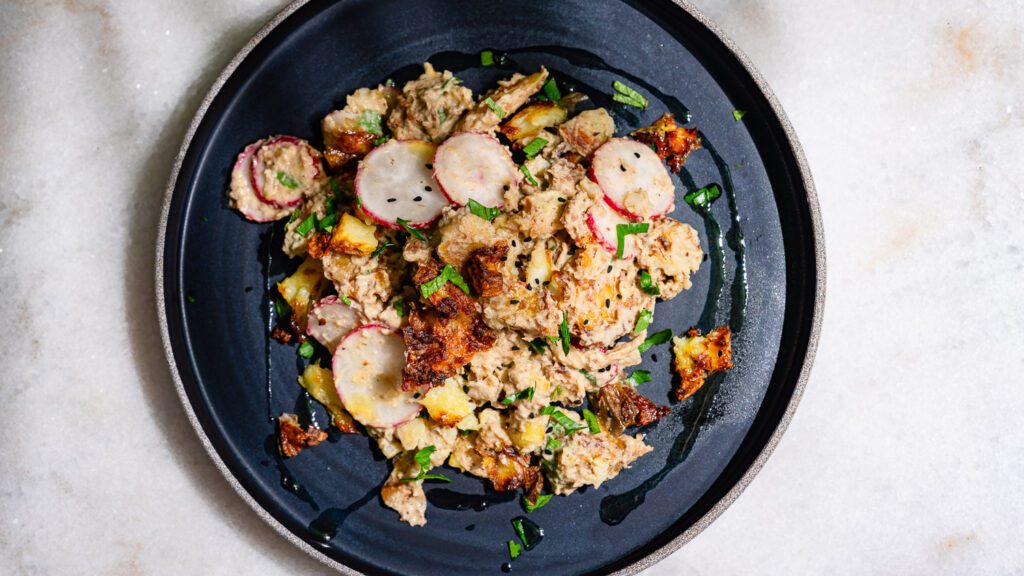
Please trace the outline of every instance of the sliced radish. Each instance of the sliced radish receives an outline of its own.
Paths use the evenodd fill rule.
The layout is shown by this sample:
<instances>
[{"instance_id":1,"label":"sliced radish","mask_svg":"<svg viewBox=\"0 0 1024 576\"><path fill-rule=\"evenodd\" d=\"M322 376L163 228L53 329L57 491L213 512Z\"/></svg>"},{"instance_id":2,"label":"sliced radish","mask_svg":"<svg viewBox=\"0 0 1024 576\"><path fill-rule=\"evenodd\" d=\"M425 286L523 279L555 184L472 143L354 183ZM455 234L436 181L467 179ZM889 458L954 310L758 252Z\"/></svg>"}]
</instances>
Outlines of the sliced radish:
<instances>
[{"instance_id":1,"label":"sliced radish","mask_svg":"<svg viewBox=\"0 0 1024 576\"><path fill-rule=\"evenodd\" d=\"M333 353L341 339L354 329L359 323L356 311L337 297L332 295L319 300L308 313L307 334L315 339Z\"/></svg>"},{"instance_id":2,"label":"sliced radish","mask_svg":"<svg viewBox=\"0 0 1024 576\"><path fill-rule=\"evenodd\" d=\"M377 428L390 428L401 424L415 417L423 407L414 401L412 394L401 390L402 372L405 361L405 345L400 335L381 324L366 324L353 329L340 342L333 356L332 364L335 387L345 408L354 418L365 426Z\"/></svg>"},{"instance_id":3,"label":"sliced radish","mask_svg":"<svg viewBox=\"0 0 1024 576\"><path fill-rule=\"evenodd\" d=\"M627 138L612 138L594 152L591 163L590 176L602 189L605 201L613 208L625 216L634 220L656 218L670 212L674 204L675 188L665 167L655 152L648 146Z\"/></svg>"},{"instance_id":4,"label":"sliced radish","mask_svg":"<svg viewBox=\"0 0 1024 576\"><path fill-rule=\"evenodd\" d=\"M508 149L492 136L478 133L464 132L451 137L438 147L434 157L434 176L448 200L457 205L462 206L472 199L487 207L498 208L503 207L505 191L518 184L518 170Z\"/></svg>"},{"instance_id":5,"label":"sliced radish","mask_svg":"<svg viewBox=\"0 0 1024 576\"><path fill-rule=\"evenodd\" d=\"M370 152L360 163L355 181L355 190L363 212L378 223L393 229L403 229L397 219L404 219L412 228L426 228L439 217L444 206L448 204L431 172L435 145L421 140L392 140Z\"/></svg>"},{"instance_id":6,"label":"sliced radish","mask_svg":"<svg viewBox=\"0 0 1024 576\"><path fill-rule=\"evenodd\" d=\"M290 215L291 209L283 209L263 202L256 194L251 182L249 164L256 152L267 140L259 140L247 146L239 155L232 170L228 193L230 205L239 211L248 220L261 223L274 221Z\"/></svg>"},{"instance_id":7,"label":"sliced radish","mask_svg":"<svg viewBox=\"0 0 1024 576\"><path fill-rule=\"evenodd\" d=\"M629 220L605 206L599 204L592 207L587 213L587 223L588 227L595 237L600 245L613 254L617 252L617 225L622 224L630 224ZM631 234L624 237L622 259L633 259L636 254L636 235Z\"/></svg>"},{"instance_id":8,"label":"sliced radish","mask_svg":"<svg viewBox=\"0 0 1024 576\"><path fill-rule=\"evenodd\" d=\"M315 181L321 176L321 158L319 153L303 140L290 136L277 136L266 140L252 155L250 161L250 181L256 196L263 202L279 208L288 208L296 206L311 190Z\"/></svg>"}]
</instances>

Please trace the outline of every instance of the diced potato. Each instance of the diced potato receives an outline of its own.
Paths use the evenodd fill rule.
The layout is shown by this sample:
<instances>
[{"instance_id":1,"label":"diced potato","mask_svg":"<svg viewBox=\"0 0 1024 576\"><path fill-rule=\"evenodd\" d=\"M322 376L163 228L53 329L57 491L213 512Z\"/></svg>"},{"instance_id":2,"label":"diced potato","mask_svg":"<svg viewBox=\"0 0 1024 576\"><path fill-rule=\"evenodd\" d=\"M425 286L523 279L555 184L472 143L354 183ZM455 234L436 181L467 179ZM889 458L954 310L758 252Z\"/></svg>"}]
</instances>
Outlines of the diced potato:
<instances>
[{"instance_id":1,"label":"diced potato","mask_svg":"<svg viewBox=\"0 0 1024 576\"><path fill-rule=\"evenodd\" d=\"M539 416L521 421L514 424L510 424L508 432L513 444L518 448L520 452L532 452L541 446L545 441L545 432L548 420L548 416Z\"/></svg>"},{"instance_id":2,"label":"diced potato","mask_svg":"<svg viewBox=\"0 0 1024 576\"><path fill-rule=\"evenodd\" d=\"M297 270L291 275L276 285L280 294L291 307L293 323L304 331L307 313L311 302L320 298L326 288L327 284L322 265L320 261L307 256Z\"/></svg>"},{"instance_id":3,"label":"diced potato","mask_svg":"<svg viewBox=\"0 0 1024 576\"><path fill-rule=\"evenodd\" d=\"M395 435L400 442L404 450L417 450L422 439L426 437L428 431L424 419L420 418L414 418L396 428Z\"/></svg>"},{"instance_id":4,"label":"diced potato","mask_svg":"<svg viewBox=\"0 0 1024 576\"><path fill-rule=\"evenodd\" d=\"M348 213L344 213L334 228L331 240L331 248L334 252L355 255L372 253L378 247L378 241L375 235L376 226L367 223Z\"/></svg>"},{"instance_id":5,"label":"diced potato","mask_svg":"<svg viewBox=\"0 0 1024 576\"><path fill-rule=\"evenodd\" d=\"M480 425L479 419L475 413L471 413L465 417L456 425L457 429L465 431L473 431L479 429Z\"/></svg>"},{"instance_id":6,"label":"diced potato","mask_svg":"<svg viewBox=\"0 0 1024 576\"><path fill-rule=\"evenodd\" d=\"M343 432L354 433L358 431L352 417L345 409L335 389L332 372L315 364L310 364L305 369L299 379L299 383L312 397L325 406L332 418L332 424Z\"/></svg>"},{"instance_id":7,"label":"diced potato","mask_svg":"<svg viewBox=\"0 0 1024 576\"><path fill-rule=\"evenodd\" d=\"M463 390L457 379L449 378L443 386L436 387L427 392L419 402L427 409L428 413L433 420L444 426L455 426L464 418L473 412L475 406L468 395Z\"/></svg>"},{"instance_id":8,"label":"diced potato","mask_svg":"<svg viewBox=\"0 0 1024 576\"><path fill-rule=\"evenodd\" d=\"M696 329L692 329L684 336L673 338L674 365L680 376L680 382L675 391L677 400L684 400L702 387L708 376L718 371L727 370L732 367L731 352L731 333L728 326L719 326L702 336Z\"/></svg>"},{"instance_id":9,"label":"diced potato","mask_svg":"<svg viewBox=\"0 0 1024 576\"><path fill-rule=\"evenodd\" d=\"M551 254L543 244L538 244L531 253L530 261L526 270L526 279L527 283L535 286L550 280L553 269Z\"/></svg>"},{"instance_id":10,"label":"diced potato","mask_svg":"<svg viewBox=\"0 0 1024 576\"><path fill-rule=\"evenodd\" d=\"M537 135L542 129L558 125L565 121L567 116L566 109L553 102L537 102L522 109L518 112L501 127L500 131L510 140L514 142Z\"/></svg>"}]
</instances>

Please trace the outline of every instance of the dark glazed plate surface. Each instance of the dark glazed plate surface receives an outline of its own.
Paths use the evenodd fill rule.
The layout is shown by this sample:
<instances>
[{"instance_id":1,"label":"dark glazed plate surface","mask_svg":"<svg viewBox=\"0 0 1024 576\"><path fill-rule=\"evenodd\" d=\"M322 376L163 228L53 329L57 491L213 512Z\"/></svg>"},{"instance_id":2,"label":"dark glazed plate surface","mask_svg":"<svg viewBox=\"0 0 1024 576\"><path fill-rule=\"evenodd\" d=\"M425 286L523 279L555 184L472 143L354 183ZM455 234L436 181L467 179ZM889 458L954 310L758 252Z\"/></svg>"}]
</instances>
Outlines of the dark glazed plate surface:
<instances>
[{"instance_id":1,"label":"dark glazed plate surface","mask_svg":"<svg viewBox=\"0 0 1024 576\"><path fill-rule=\"evenodd\" d=\"M663 111L689 112L709 147L692 155L678 190L718 182L729 192L714 204L711 221L686 206L680 193L674 216L700 230L702 246L712 255L695 276L693 288L669 303L658 303L654 330L733 325L736 369L712 382L646 433L655 450L605 485L552 503L529 516L546 530L542 544L513 563L515 574L582 574L640 570L690 539L732 501L761 465L791 415L809 368L823 302L824 266L816 200L797 145L773 98L726 43L689 10L667 1L461 2L452 0L352 0L294 5L237 58L212 92L185 143L169 193L158 260L158 291L168 353L186 408L217 464L258 512L294 542L341 570L394 574L496 574L507 559L506 541L514 536L509 520L522 513L515 499L489 494L480 481L458 475L453 485L430 485L426 528L404 526L376 497L388 467L363 436L342 436L283 464L273 456L273 426L267 415L304 409L295 380L299 366L294 348L267 343L267 285L294 267L279 251L281 225L251 225L227 208L224 191L233 159L244 145L268 134L289 133L319 142L319 120L355 88L414 76L425 59L454 69L476 92L510 71L471 66L481 48L511 53L507 68L533 69L543 64L605 105L614 78L638 87L652 99L648 111L613 107L619 134L654 121ZM644 365L656 378L641 390L660 403L668 403L670 351L661 345L645 355ZM749 111L741 123L733 120L733 109ZM267 395L268 348L272 395ZM742 299L743 264L749 288ZM476 505L457 511L452 503Z\"/></svg>"}]
</instances>

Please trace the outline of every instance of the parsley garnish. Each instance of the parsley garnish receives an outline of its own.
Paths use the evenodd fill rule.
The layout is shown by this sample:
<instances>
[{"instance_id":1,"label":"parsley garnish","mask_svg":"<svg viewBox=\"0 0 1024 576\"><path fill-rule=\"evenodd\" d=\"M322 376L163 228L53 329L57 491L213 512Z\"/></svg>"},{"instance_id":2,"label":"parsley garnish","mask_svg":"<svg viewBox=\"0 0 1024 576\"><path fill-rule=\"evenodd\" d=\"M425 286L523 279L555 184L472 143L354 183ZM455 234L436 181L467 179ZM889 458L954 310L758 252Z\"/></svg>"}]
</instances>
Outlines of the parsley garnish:
<instances>
[{"instance_id":1,"label":"parsley garnish","mask_svg":"<svg viewBox=\"0 0 1024 576\"><path fill-rule=\"evenodd\" d=\"M302 236L306 236L310 232L316 227L316 222L317 218L315 213L312 213L296 227L296 232Z\"/></svg>"},{"instance_id":2,"label":"parsley garnish","mask_svg":"<svg viewBox=\"0 0 1024 576\"><path fill-rule=\"evenodd\" d=\"M684 196L685 202L694 208L707 209L713 201L721 195L721 191L717 184L712 184L689 193Z\"/></svg>"},{"instance_id":3,"label":"parsley garnish","mask_svg":"<svg viewBox=\"0 0 1024 576\"><path fill-rule=\"evenodd\" d=\"M546 139L539 137L535 137L522 149L528 159L531 159L541 152L548 143Z\"/></svg>"},{"instance_id":4,"label":"parsley garnish","mask_svg":"<svg viewBox=\"0 0 1024 576\"><path fill-rule=\"evenodd\" d=\"M653 312L648 309L643 309L639 314L634 328L632 332L633 334L637 334L644 330L650 325L653 318Z\"/></svg>"},{"instance_id":5,"label":"parsley garnish","mask_svg":"<svg viewBox=\"0 0 1024 576\"><path fill-rule=\"evenodd\" d=\"M276 175L279 182L286 187L290 189L295 189L299 187L300 183L288 174L282 171L278 171Z\"/></svg>"},{"instance_id":6,"label":"parsley garnish","mask_svg":"<svg viewBox=\"0 0 1024 576\"><path fill-rule=\"evenodd\" d=\"M564 354L568 355L570 351L570 338L566 312L563 312L563 317L559 327L559 335L561 342L561 346Z\"/></svg>"},{"instance_id":7,"label":"parsley garnish","mask_svg":"<svg viewBox=\"0 0 1024 576\"><path fill-rule=\"evenodd\" d=\"M733 111L732 115L735 121L740 121L747 114L747 110L740 110L738 109Z\"/></svg>"},{"instance_id":8,"label":"parsley garnish","mask_svg":"<svg viewBox=\"0 0 1024 576\"><path fill-rule=\"evenodd\" d=\"M469 288L465 281L461 276L450 264L446 264L439 274L431 280L421 285L420 289L421 295L424 299L427 299L441 288L445 283L450 282L455 285L468 295L470 293Z\"/></svg>"},{"instance_id":9,"label":"parsley garnish","mask_svg":"<svg viewBox=\"0 0 1024 576\"><path fill-rule=\"evenodd\" d=\"M624 381L628 384L635 387L636 386L648 382L652 380L649 370L636 370L627 377Z\"/></svg>"},{"instance_id":10,"label":"parsley garnish","mask_svg":"<svg viewBox=\"0 0 1024 576\"><path fill-rule=\"evenodd\" d=\"M616 92L613 96L613 100L626 105L644 109L648 106L648 100L642 95L632 88L617 80L613 81L613 87Z\"/></svg>"},{"instance_id":11,"label":"parsley garnish","mask_svg":"<svg viewBox=\"0 0 1024 576\"><path fill-rule=\"evenodd\" d=\"M565 414L552 406L548 405L541 409L540 413L551 417L554 421L553 425L561 428L568 435L588 427L587 425L573 420Z\"/></svg>"},{"instance_id":12,"label":"parsley garnish","mask_svg":"<svg viewBox=\"0 0 1024 576\"><path fill-rule=\"evenodd\" d=\"M539 354L543 354L547 349L547 342L543 338L537 337L529 342L529 346L535 353Z\"/></svg>"},{"instance_id":13,"label":"parsley garnish","mask_svg":"<svg viewBox=\"0 0 1024 576\"><path fill-rule=\"evenodd\" d=\"M404 303L403 299L399 298L392 304L399 318L405 317Z\"/></svg>"},{"instance_id":14,"label":"parsley garnish","mask_svg":"<svg viewBox=\"0 0 1024 576\"><path fill-rule=\"evenodd\" d=\"M528 513L532 512L545 506L551 499L553 495L551 494L541 494L537 496L535 503L531 503L528 498L524 495L521 500L522 508Z\"/></svg>"},{"instance_id":15,"label":"parsley garnish","mask_svg":"<svg viewBox=\"0 0 1024 576\"><path fill-rule=\"evenodd\" d=\"M488 221L493 221L497 216L501 214L501 209L497 208L488 207L471 198L468 201L468 206L471 213L479 217Z\"/></svg>"},{"instance_id":16,"label":"parsley garnish","mask_svg":"<svg viewBox=\"0 0 1024 576\"><path fill-rule=\"evenodd\" d=\"M588 409L583 409L582 413L591 434L597 434L601 432L601 427L596 415Z\"/></svg>"},{"instance_id":17,"label":"parsley garnish","mask_svg":"<svg viewBox=\"0 0 1024 576\"><path fill-rule=\"evenodd\" d=\"M652 295L660 295L660 289L654 282L649 272L645 270L641 270L639 274L640 287L643 292Z\"/></svg>"},{"instance_id":18,"label":"parsley garnish","mask_svg":"<svg viewBox=\"0 0 1024 576\"><path fill-rule=\"evenodd\" d=\"M639 346L638 351L641 353L655 345L662 344L669 341L672 336L672 331L669 329L665 329L650 336Z\"/></svg>"},{"instance_id":19,"label":"parsley garnish","mask_svg":"<svg viewBox=\"0 0 1024 576\"><path fill-rule=\"evenodd\" d=\"M373 145L377 146L381 145L387 142L390 138L390 136L385 135L373 141Z\"/></svg>"},{"instance_id":20,"label":"parsley garnish","mask_svg":"<svg viewBox=\"0 0 1024 576\"><path fill-rule=\"evenodd\" d=\"M304 340L301 344L298 349L298 354L300 357L308 359L312 357L314 351L314 347L308 340Z\"/></svg>"},{"instance_id":21,"label":"parsley garnish","mask_svg":"<svg viewBox=\"0 0 1024 576\"><path fill-rule=\"evenodd\" d=\"M349 306L353 305L352 301L350 298L343 294L339 294L338 299L345 304Z\"/></svg>"},{"instance_id":22,"label":"parsley garnish","mask_svg":"<svg viewBox=\"0 0 1024 576\"><path fill-rule=\"evenodd\" d=\"M419 472L415 477L403 478L399 481L405 482L409 482L421 480L438 480L450 483L452 480L441 474L427 474L426 472L430 467L430 456L436 449L435 445L430 445L417 452L414 456L414 460L420 467Z\"/></svg>"},{"instance_id":23,"label":"parsley garnish","mask_svg":"<svg viewBox=\"0 0 1024 576\"><path fill-rule=\"evenodd\" d=\"M525 176L527 180L530 184L534 186L539 187L539 183L534 177L526 165L520 166L520 170Z\"/></svg>"},{"instance_id":24,"label":"parsley garnish","mask_svg":"<svg viewBox=\"0 0 1024 576\"><path fill-rule=\"evenodd\" d=\"M617 245L615 257L621 259L623 255L625 238L628 235L633 234L646 233L649 229L649 224L644 222L639 223L616 224Z\"/></svg>"},{"instance_id":25,"label":"parsley garnish","mask_svg":"<svg viewBox=\"0 0 1024 576\"><path fill-rule=\"evenodd\" d=\"M489 107L498 117L500 119L504 119L508 113L490 97L488 97L483 100L483 103Z\"/></svg>"},{"instance_id":26,"label":"parsley garnish","mask_svg":"<svg viewBox=\"0 0 1024 576\"><path fill-rule=\"evenodd\" d=\"M492 67L494 64L494 56L493 51L489 50L485 50L480 52L480 62L483 67Z\"/></svg>"},{"instance_id":27,"label":"parsley garnish","mask_svg":"<svg viewBox=\"0 0 1024 576\"><path fill-rule=\"evenodd\" d=\"M367 110L362 112L359 118L359 127L364 131L377 136L382 136L383 134L381 124L381 114L371 110Z\"/></svg>"},{"instance_id":28,"label":"parsley garnish","mask_svg":"<svg viewBox=\"0 0 1024 576\"><path fill-rule=\"evenodd\" d=\"M426 241L426 238L421 231L411 227L409 224L409 221L402 218L397 218L396 222L405 229L405 231L414 237L422 241Z\"/></svg>"},{"instance_id":29,"label":"parsley garnish","mask_svg":"<svg viewBox=\"0 0 1024 576\"><path fill-rule=\"evenodd\" d=\"M528 388L510 396L507 396L501 400L501 404L506 405L510 405L521 400L532 400L534 395L535 388L532 386Z\"/></svg>"},{"instance_id":30,"label":"parsley garnish","mask_svg":"<svg viewBox=\"0 0 1024 576\"><path fill-rule=\"evenodd\" d=\"M394 246L394 244L387 242L381 242L378 246L371 254L371 258L379 256L388 248Z\"/></svg>"},{"instance_id":31,"label":"parsley garnish","mask_svg":"<svg viewBox=\"0 0 1024 576\"><path fill-rule=\"evenodd\" d=\"M516 518L511 521L516 534L522 543L526 544L527 539L523 525L522 519Z\"/></svg>"},{"instance_id":32,"label":"parsley garnish","mask_svg":"<svg viewBox=\"0 0 1024 576\"><path fill-rule=\"evenodd\" d=\"M521 545L513 540L508 540L508 547L510 559L513 560L517 559L521 554L522 549Z\"/></svg>"}]
</instances>

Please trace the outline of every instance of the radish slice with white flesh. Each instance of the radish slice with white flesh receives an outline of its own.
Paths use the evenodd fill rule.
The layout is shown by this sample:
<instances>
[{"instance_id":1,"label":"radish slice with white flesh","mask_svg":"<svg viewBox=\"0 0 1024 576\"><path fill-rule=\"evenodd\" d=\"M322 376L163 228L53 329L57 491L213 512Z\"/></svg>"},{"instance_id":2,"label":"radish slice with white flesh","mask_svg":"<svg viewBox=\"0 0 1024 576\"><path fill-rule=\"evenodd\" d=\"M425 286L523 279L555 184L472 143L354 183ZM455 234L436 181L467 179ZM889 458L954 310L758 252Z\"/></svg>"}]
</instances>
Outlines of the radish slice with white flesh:
<instances>
[{"instance_id":1,"label":"radish slice with white flesh","mask_svg":"<svg viewBox=\"0 0 1024 576\"><path fill-rule=\"evenodd\" d=\"M247 146L239 155L232 170L228 193L230 206L238 211L247 219L254 222L263 223L281 219L291 214L291 209L283 209L264 202L258 197L251 183L250 164L254 154L265 142L265 140L259 140Z\"/></svg>"},{"instance_id":2,"label":"radish slice with white flesh","mask_svg":"<svg viewBox=\"0 0 1024 576\"><path fill-rule=\"evenodd\" d=\"M321 299L308 312L307 334L316 340L333 353L341 339L360 324L355 310L337 297L332 295Z\"/></svg>"},{"instance_id":3,"label":"radish slice with white flesh","mask_svg":"<svg viewBox=\"0 0 1024 576\"><path fill-rule=\"evenodd\" d=\"M465 206L471 199L489 208L501 208L504 203L504 192L518 185L518 170L508 149L492 136L476 133L465 132L452 136L439 146L434 157L434 176L448 200L459 206Z\"/></svg>"},{"instance_id":4,"label":"radish slice with white flesh","mask_svg":"<svg viewBox=\"0 0 1024 576\"><path fill-rule=\"evenodd\" d=\"M412 228L426 228L439 217L444 206L448 204L431 172L433 157L436 147L431 143L420 140L392 140L373 150L360 162L355 181L355 192L363 212L379 224L398 230L403 229L397 220L402 219Z\"/></svg>"},{"instance_id":5,"label":"radish slice with white flesh","mask_svg":"<svg viewBox=\"0 0 1024 576\"><path fill-rule=\"evenodd\" d=\"M366 324L356 328L342 339L333 356L332 364L335 387L346 410L358 421L365 426L376 428L392 428L414 418L423 407L414 401L412 394L401 390L402 372L405 362L405 346L401 336L382 324Z\"/></svg>"},{"instance_id":6,"label":"radish slice with white flesh","mask_svg":"<svg viewBox=\"0 0 1024 576\"><path fill-rule=\"evenodd\" d=\"M617 226L621 224L630 224L630 221L606 206L598 204L592 207L587 213L587 225L601 246L613 254L617 253L618 243ZM636 254L636 235L628 234L623 237L623 250L621 258L626 260L634 258Z\"/></svg>"},{"instance_id":7,"label":"radish slice with white flesh","mask_svg":"<svg viewBox=\"0 0 1024 576\"><path fill-rule=\"evenodd\" d=\"M296 206L312 189L316 181L321 175L321 163L320 154L305 141L291 136L277 136L266 140L252 155L250 162L250 181L256 196L263 202L278 208L290 208Z\"/></svg>"},{"instance_id":8,"label":"radish slice with white flesh","mask_svg":"<svg viewBox=\"0 0 1024 576\"><path fill-rule=\"evenodd\" d=\"M625 138L612 138L594 152L591 163L590 176L602 189L606 203L623 215L633 220L640 220L660 217L672 210L674 204L675 188L666 168L655 152L647 145Z\"/></svg>"}]
</instances>

